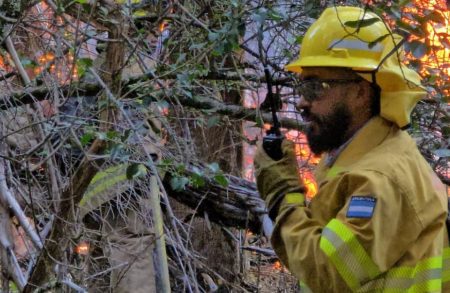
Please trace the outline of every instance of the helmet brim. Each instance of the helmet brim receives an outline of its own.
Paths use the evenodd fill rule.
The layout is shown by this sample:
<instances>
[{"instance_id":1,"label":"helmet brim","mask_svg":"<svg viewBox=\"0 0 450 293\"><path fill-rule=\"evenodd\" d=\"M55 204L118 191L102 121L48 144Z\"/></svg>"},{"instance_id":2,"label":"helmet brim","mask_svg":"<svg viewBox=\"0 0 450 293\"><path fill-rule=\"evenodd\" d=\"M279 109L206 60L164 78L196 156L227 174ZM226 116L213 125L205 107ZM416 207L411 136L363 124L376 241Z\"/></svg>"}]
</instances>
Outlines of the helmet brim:
<instances>
[{"instance_id":1,"label":"helmet brim","mask_svg":"<svg viewBox=\"0 0 450 293\"><path fill-rule=\"evenodd\" d=\"M343 60L339 60L338 58L332 58L325 56L320 57L307 57L299 59L286 65L284 69L288 71L297 73L301 73L303 67L337 67L350 68L357 71L366 71L370 72L376 69L378 65L374 60L363 58L347 58Z\"/></svg>"}]
</instances>

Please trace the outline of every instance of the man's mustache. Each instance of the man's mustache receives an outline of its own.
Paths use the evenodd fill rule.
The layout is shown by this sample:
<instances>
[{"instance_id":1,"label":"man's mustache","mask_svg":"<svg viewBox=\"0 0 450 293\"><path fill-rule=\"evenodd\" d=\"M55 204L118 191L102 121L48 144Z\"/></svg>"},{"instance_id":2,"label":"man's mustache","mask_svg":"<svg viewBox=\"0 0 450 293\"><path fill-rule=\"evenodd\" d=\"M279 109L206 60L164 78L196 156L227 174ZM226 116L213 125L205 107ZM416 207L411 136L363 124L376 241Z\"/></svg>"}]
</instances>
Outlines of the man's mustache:
<instances>
[{"instance_id":1,"label":"man's mustache","mask_svg":"<svg viewBox=\"0 0 450 293\"><path fill-rule=\"evenodd\" d=\"M321 124L322 120L321 117L318 116L313 114L308 110L304 109L301 113L301 116L304 121L312 122L316 122L317 124Z\"/></svg>"}]
</instances>

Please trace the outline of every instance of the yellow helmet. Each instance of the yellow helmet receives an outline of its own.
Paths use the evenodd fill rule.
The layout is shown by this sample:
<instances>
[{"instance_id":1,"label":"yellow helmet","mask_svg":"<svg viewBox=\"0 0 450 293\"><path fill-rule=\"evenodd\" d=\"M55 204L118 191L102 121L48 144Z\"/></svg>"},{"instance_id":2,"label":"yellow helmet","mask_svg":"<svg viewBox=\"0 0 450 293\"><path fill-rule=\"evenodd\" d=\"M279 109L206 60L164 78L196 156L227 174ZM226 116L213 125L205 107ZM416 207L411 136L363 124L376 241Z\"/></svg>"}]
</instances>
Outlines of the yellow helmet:
<instances>
[{"instance_id":1,"label":"yellow helmet","mask_svg":"<svg viewBox=\"0 0 450 293\"><path fill-rule=\"evenodd\" d=\"M331 7L326 9L307 31L302 41L299 59L287 65L286 70L301 73L303 67L343 67L350 68L355 71L366 80L376 83L381 88L380 99L380 115L386 119L395 123L402 129L410 124L410 115L417 102L427 94L420 85L420 76L414 71L402 64L403 52L401 45L402 37L392 33L380 17L373 13L358 7L343 7Z\"/></svg>"}]
</instances>

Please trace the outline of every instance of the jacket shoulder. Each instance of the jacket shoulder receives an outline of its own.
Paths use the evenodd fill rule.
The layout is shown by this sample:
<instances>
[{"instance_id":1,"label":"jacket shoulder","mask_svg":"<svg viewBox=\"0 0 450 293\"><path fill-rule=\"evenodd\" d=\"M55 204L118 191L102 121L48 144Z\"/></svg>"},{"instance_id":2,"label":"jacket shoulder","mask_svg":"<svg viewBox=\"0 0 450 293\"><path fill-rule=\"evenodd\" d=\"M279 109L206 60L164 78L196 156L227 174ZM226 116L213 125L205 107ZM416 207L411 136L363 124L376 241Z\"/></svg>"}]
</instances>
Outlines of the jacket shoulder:
<instances>
[{"instance_id":1,"label":"jacket shoulder","mask_svg":"<svg viewBox=\"0 0 450 293\"><path fill-rule=\"evenodd\" d=\"M370 151L351 167L350 173L368 172L374 174L379 174L385 176L408 201L416 212L422 224L426 225L435 220L437 216L442 216L446 214L447 204L447 198L444 191L439 187L439 180L430 166L420 153L414 141L407 133L401 131L386 139L379 145ZM435 211L433 214L428 211Z\"/></svg>"}]
</instances>

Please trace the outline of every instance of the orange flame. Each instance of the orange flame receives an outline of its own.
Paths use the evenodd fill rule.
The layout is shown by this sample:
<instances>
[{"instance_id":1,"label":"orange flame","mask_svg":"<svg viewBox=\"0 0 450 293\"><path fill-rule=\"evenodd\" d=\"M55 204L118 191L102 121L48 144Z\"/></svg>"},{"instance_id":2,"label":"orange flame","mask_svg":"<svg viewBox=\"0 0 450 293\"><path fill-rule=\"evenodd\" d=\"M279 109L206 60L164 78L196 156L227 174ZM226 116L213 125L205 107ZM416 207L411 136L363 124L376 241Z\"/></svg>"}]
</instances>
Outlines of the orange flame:
<instances>
[{"instance_id":1,"label":"orange flame","mask_svg":"<svg viewBox=\"0 0 450 293\"><path fill-rule=\"evenodd\" d=\"M10 69L10 66L9 66L7 61L4 60L9 58L4 58L4 57L0 55L0 69L7 71L11 70Z\"/></svg>"},{"instance_id":2,"label":"orange flame","mask_svg":"<svg viewBox=\"0 0 450 293\"><path fill-rule=\"evenodd\" d=\"M87 255L89 252L90 246L88 242L83 242L85 241L81 242L75 247L75 252L80 255Z\"/></svg>"},{"instance_id":3,"label":"orange flame","mask_svg":"<svg viewBox=\"0 0 450 293\"><path fill-rule=\"evenodd\" d=\"M275 261L277 262L274 262L272 267L274 270L281 271L284 269L280 261Z\"/></svg>"},{"instance_id":4,"label":"orange flame","mask_svg":"<svg viewBox=\"0 0 450 293\"><path fill-rule=\"evenodd\" d=\"M164 31L168 25L168 22L165 20L164 20L160 23L159 28L159 30L161 33L164 32Z\"/></svg>"},{"instance_id":5,"label":"orange flame","mask_svg":"<svg viewBox=\"0 0 450 293\"><path fill-rule=\"evenodd\" d=\"M413 6L404 8L404 12L408 13L414 16L423 17L432 12L435 16L422 25L422 27L427 33L425 37L411 36L411 40L417 40L425 44L428 48L432 48L431 51L419 59L424 66L419 73L423 76L427 76L431 73L426 69L437 69L442 72L436 75L444 74L450 77L450 67L448 66L450 53L449 27L450 19L450 12L447 8L446 0L433 0L423 1L413 0ZM406 23L412 25L420 25L417 20L409 18L406 16L401 19ZM441 79L437 80L437 85L442 85L444 81Z\"/></svg>"},{"instance_id":6,"label":"orange flame","mask_svg":"<svg viewBox=\"0 0 450 293\"><path fill-rule=\"evenodd\" d=\"M312 198L317 194L318 188L317 184L312 173L309 171L303 171L301 175L301 177L305 186L307 190L306 197L308 198Z\"/></svg>"}]
</instances>

